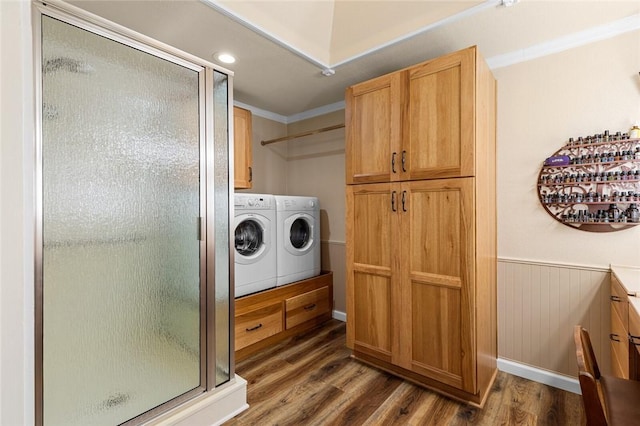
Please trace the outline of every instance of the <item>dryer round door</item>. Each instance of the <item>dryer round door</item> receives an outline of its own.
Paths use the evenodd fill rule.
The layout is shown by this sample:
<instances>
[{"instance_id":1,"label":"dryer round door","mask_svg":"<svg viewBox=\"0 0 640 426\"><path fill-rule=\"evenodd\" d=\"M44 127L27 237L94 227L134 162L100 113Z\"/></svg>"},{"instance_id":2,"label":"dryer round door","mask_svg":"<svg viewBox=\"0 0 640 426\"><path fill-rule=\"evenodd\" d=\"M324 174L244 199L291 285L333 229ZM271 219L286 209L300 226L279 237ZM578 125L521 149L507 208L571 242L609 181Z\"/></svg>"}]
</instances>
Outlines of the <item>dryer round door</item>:
<instances>
[{"instance_id":1,"label":"dryer round door","mask_svg":"<svg viewBox=\"0 0 640 426\"><path fill-rule=\"evenodd\" d=\"M315 246L316 242L314 219L312 216L305 214L296 214L289 217L284 220L284 246L287 251L295 255L303 255L310 251Z\"/></svg>"},{"instance_id":2,"label":"dryer round door","mask_svg":"<svg viewBox=\"0 0 640 426\"><path fill-rule=\"evenodd\" d=\"M251 213L246 215L241 215L236 217L235 237L235 262L243 264L252 264L264 257L269 249L268 243L268 236L267 228L270 222L265 218Z\"/></svg>"}]
</instances>

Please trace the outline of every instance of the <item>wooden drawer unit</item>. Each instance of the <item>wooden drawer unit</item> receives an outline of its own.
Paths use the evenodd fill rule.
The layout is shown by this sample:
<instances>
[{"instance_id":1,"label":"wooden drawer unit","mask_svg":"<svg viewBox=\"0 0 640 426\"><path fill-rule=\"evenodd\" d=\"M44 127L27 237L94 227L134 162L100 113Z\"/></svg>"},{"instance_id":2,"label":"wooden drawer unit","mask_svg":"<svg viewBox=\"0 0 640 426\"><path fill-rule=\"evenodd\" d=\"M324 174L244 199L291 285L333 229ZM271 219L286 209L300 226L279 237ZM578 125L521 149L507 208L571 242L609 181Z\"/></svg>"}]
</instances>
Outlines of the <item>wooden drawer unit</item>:
<instances>
[{"instance_id":1,"label":"wooden drawer unit","mask_svg":"<svg viewBox=\"0 0 640 426\"><path fill-rule=\"evenodd\" d=\"M616 310L624 324L625 328L627 327L629 306L628 301L628 296L625 289L614 275L611 275L611 298L610 296L612 310Z\"/></svg>"},{"instance_id":2,"label":"wooden drawer unit","mask_svg":"<svg viewBox=\"0 0 640 426\"><path fill-rule=\"evenodd\" d=\"M285 300L285 307L286 329L289 329L325 313L329 312L331 308L329 300L329 287L327 286L311 291L302 294Z\"/></svg>"},{"instance_id":3,"label":"wooden drawer unit","mask_svg":"<svg viewBox=\"0 0 640 426\"><path fill-rule=\"evenodd\" d=\"M235 334L236 350L241 349L266 338L275 335L283 330L282 309L282 305L278 303L263 308L252 311L240 316L236 317L235 330Z\"/></svg>"},{"instance_id":4,"label":"wooden drawer unit","mask_svg":"<svg viewBox=\"0 0 640 426\"><path fill-rule=\"evenodd\" d=\"M627 293L614 275L611 275L611 328L610 339L611 361L612 372L615 376L623 378L629 378L629 341L627 336L629 307Z\"/></svg>"},{"instance_id":5,"label":"wooden drawer unit","mask_svg":"<svg viewBox=\"0 0 640 426\"><path fill-rule=\"evenodd\" d=\"M626 328L616 310L612 307L611 314L611 329L610 340L611 356L612 372L615 376L629 379L629 343Z\"/></svg>"},{"instance_id":6,"label":"wooden drawer unit","mask_svg":"<svg viewBox=\"0 0 640 426\"><path fill-rule=\"evenodd\" d=\"M331 319L333 304L333 275L331 271L323 271L319 276L261 292L241 297L235 300L235 356L237 361L241 360L256 352L311 328Z\"/></svg>"}]
</instances>

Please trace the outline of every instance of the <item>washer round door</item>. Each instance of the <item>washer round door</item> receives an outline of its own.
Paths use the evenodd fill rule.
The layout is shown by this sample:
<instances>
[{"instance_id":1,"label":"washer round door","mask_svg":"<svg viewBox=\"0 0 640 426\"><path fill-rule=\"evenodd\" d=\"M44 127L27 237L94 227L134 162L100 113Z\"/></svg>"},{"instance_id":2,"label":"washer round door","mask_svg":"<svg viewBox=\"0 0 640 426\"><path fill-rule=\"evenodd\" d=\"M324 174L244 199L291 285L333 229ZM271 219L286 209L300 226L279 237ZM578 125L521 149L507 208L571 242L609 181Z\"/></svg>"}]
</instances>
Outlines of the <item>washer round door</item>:
<instances>
[{"instance_id":1,"label":"washer round door","mask_svg":"<svg viewBox=\"0 0 640 426\"><path fill-rule=\"evenodd\" d=\"M307 253L316 243L314 220L310 215L304 214L295 214L284 220L284 227L285 231L284 240L284 247L291 253L297 255L302 255Z\"/></svg>"},{"instance_id":2,"label":"washer round door","mask_svg":"<svg viewBox=\"0 0 640 426\"><path fill-rule=\"evenodd\" d=\"M236 218L235 237L235 261L242 264L251 264L257 262L267 253L268 249L266 238L268 222L267 219L256 215L244 215Z\"/></svg>"}]
</instances>

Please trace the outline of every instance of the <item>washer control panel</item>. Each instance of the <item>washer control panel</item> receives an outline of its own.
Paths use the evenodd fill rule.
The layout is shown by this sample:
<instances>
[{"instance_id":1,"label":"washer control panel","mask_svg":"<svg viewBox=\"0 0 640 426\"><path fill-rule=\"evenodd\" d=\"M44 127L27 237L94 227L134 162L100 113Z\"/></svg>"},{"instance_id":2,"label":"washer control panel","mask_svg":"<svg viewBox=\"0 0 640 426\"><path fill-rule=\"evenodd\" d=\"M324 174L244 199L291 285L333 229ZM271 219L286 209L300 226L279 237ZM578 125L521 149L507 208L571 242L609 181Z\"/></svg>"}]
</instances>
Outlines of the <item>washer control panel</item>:
<instances>
[{"instance_id":1,"label":"washer control panel","mask_svg":"<svg viewBox=\"0 0 640 426\"><path fill-rule=\"evenodd\" d=\"M274 202L272 197L261 196L254 194L236 194L235 196L234 205L236 209L255 209L259 210L266 209L274 209Z\"/></svg>"}]
</instances>

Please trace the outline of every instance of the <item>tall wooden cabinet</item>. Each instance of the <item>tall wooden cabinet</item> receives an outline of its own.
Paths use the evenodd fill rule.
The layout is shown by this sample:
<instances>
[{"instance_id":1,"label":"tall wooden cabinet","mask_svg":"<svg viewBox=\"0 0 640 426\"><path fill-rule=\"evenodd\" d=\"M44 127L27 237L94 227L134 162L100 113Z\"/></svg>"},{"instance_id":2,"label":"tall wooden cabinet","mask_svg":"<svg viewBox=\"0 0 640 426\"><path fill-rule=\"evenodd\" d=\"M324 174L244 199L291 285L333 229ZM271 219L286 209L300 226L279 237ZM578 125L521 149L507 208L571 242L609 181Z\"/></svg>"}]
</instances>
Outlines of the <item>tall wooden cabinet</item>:
<instances>
[{"instance_id":1,"label":"tall wooden cabinet","mask_svg":"<svg viewBox=\"0 0 640 426\"><path fill-rule=\"evenodd\" d=\"M253 175L252 162L252 115L250 111L239 107L234 107L234 189L250 189L252 186Z\"/></svg>"},{"instance_id":2,"label":"tall wooden cabinet","mask_svg":"<svg viewBox=\"0 0 640 426\"><path fill-rule=\"evenodd\" d=\"M347 88L346 94L347 114L347 342L356 358L456 398L482 406L496 373L497 338L496 330L495 79L474 46L473 47Z\"/></svg>"}]
</instances>

